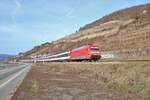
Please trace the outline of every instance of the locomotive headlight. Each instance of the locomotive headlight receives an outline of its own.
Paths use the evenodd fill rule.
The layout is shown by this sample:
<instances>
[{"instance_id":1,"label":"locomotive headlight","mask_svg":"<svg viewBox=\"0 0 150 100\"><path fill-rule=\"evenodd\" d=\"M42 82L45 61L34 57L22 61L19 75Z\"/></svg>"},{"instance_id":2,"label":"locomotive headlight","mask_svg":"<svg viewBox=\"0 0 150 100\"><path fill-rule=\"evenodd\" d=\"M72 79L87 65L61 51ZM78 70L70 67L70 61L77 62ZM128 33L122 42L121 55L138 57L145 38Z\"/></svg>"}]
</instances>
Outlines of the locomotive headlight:
<instances>
[{"instance_id":1,"label":"locomotive headlight","mask_svg":"<svg viewBox=\"0 0 150 100\"><path fill-rule=\"evenodd\" d=\"M90 53L101 53L98 51L93 51Z\"/></svg>"}]
</instances>

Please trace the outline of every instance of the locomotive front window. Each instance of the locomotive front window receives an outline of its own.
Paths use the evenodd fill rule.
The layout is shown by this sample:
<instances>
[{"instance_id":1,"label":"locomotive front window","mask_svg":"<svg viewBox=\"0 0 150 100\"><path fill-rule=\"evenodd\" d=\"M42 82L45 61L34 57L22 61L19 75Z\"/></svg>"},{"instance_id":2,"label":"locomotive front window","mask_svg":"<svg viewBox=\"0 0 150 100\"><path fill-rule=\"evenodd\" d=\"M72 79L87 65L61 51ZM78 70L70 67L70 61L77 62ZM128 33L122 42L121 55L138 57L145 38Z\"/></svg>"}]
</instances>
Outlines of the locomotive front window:
<instances>
[{"instance_id":1,"label":"locomotive front window","mask_svg":"<svg viewBox=\"0 0 150 100\"><path fill-rule=\"evenodd\" d=\"M90 50L98 51L100 49L98 48L91 48Z\"/></svg>"}]
</instances>

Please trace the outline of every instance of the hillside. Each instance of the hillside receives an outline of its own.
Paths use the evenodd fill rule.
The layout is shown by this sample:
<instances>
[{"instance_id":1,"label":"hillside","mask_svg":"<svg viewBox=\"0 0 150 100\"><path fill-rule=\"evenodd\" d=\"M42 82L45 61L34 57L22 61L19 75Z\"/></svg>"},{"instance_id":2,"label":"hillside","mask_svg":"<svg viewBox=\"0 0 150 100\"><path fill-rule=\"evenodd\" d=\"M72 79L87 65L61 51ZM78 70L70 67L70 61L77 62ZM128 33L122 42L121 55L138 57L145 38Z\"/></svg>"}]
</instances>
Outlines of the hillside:
<instances>
[{"instance_id":1,"label":"hillside","mask_svg":"<svg viewBox=\"0 0 150 100\"><path fill-rule=\"evenodd\" d=\"M35 47L31 50L23 54L22 58L27 58L33 56L39 56L47 54L51 55L57 53L71 50L71 49L88 43L92 43L98 45L101 49L103 51L109 51L116 52L120 54L131 55L150 55L150 4L146 4L144 5L136 6L118 11L108 15L96 21L86 25L83 27L79 29L79 31L68 36L62 38L56 41L50 43L48 42L44 44Z\"/></svg>"},{"instance_id":2,"label":"hillside","mask_svg":"<svg viewBox=\"0 0 150 100\"><path fill-rule=\"evenodd\" d=\"M2 61L10 59L10 58L14 56L11 55L3 54L0 54L0 61Z\"/></svg>"}]
</instances>

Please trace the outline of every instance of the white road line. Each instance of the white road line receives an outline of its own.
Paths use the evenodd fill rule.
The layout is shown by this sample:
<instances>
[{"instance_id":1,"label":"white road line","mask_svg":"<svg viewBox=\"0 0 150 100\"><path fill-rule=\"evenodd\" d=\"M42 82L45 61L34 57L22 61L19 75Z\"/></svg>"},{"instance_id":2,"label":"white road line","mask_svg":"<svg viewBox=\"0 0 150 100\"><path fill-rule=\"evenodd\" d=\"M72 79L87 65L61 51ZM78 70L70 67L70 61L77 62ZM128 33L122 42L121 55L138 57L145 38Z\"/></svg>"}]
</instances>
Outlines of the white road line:
<instances>
[{"instance_id":1,"label":"white road line","mask_svg":"<svg viewBox=\"0 0 150 100\"><path fill-rule=\"evenodd\" d=\"M16 78L20 75L28 68L30 67L27 67L25 68L24 69L20 71L8 80L0 85L0 89L1 88Z\"/></svg>"}]
</instances>

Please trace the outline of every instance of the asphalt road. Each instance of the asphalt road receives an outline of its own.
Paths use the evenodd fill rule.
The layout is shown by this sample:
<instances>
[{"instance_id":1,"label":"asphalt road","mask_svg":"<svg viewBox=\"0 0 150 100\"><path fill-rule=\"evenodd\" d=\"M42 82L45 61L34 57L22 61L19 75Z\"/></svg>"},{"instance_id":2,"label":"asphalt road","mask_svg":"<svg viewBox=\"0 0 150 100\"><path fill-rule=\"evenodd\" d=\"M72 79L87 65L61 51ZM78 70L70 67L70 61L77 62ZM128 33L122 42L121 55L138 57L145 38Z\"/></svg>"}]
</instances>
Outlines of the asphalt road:
<instances>
[{"instance_id":1,"label":"asphalt road","mask_svg":"<svg viewBox=\"0 0 150 100\"><path fill-rule=\"evenodd\" d=\"M4 69L0 70L0 100L9 100L13 95L13 94L17 88L21 83L24 78L29 70L30 70L31 65L29 64L19 64L21 65L16 65L16 67L12 66L14 67L8 67L8 66Z\"/></svg>"}]
</instances>

